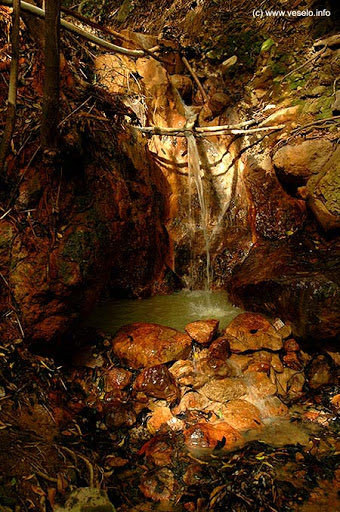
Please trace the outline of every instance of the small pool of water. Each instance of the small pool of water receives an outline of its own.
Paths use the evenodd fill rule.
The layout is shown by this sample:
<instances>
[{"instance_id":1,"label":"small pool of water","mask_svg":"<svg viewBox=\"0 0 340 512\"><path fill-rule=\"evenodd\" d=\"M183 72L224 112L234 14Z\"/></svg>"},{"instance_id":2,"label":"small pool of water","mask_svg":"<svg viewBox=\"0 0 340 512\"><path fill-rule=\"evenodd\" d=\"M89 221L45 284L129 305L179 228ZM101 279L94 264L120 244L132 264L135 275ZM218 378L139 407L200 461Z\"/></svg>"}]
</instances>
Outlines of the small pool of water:
<instances>
[{"instance_id":1,"label":"small pool of water","mask_svg":"<svg viewBox=\"0 0 340 512\"><path fill-rule=\"evenodd\" d=\"M121 326L137 322L157 323L183 331L186 324L196 320L213 318L220 320L220 328L224 328L236 316L243 311L230 304L226 291L193 291L183 290L170 295L160 295L144 299L117 299L108 301L97 306L86 321L86 325L103 329L105 331L114 334Z\"/></svg>"}]
</instances>

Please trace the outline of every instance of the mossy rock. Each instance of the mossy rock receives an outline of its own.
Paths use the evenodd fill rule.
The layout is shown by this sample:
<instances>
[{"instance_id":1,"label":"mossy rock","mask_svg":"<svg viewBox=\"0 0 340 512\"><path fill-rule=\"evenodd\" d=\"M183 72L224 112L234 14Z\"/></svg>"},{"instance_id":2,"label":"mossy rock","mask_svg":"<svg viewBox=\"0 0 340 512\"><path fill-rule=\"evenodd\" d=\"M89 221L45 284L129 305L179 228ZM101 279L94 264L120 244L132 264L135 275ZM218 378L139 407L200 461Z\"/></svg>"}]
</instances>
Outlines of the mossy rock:
<instances>
[{"instance_id":1,"label":"mossy rock","mask_svg":"<svg viewBox=\"0 0 340 512\"><path fill-rule=\"evenodd\" d=\"M64 506L56 506L54 510L57 512L115 512L115 508L109 500L106 491L95 488L85 487L76 489L71 493Z\"/></svg>"}]
</instances>

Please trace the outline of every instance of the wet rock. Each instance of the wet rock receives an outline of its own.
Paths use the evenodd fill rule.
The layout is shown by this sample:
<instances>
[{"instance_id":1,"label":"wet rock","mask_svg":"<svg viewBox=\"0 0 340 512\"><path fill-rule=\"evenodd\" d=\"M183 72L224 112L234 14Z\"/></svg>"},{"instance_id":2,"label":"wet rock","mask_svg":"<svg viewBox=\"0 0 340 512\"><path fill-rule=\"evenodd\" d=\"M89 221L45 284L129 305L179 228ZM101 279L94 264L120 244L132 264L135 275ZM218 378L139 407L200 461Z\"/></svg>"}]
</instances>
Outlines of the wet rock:
<instances>
[{"instance_id":1,"label":"wet rock","mask_svg":"<svg viewBox=\"0 0 340 512\"><path fill-rule=\"evenodd\" d=\"M193 386L195 379L195 374L194 365L191 360L179 360L174 363L169 369L169 370L181 387L182 386Z\"/></svg>"},{"instance_id":2,"label":"wet rock","mask_svg":"<svg viewBox=\"0 0 340 512\"><path fill-rule=\"evenodd\" d=\"M247 383L250 389L253 388L253 392L255 396L260 398L269 396L273 395L277 392L277 388L275 384L271 382L270 378L267 377L264 373L256 371L251 371L247 370L245 374Z\"/></svg>"},{"instance_id":3,"label":"wet rock","mask_svg":"<svg viewBox=\"0 0 340 512\"><path fill-rule=\"evenodd\" d=\"M156 365L143 370L138 376L134 385L134 389L147 395L155 398L164 399L170 402L174 402L178 397L179 399L180 392L174 377L165 365Z\"/></svg>"},{"instance_id":4,"label":"wet rock","mask_svg":"<svg viewBox=\"0 0 340 512\"><path fill-rule=\"evenodd\" d=\"M156 502L161 501L168 501L174 498L174 492L176 487L176 483L174 475L172 471L167 468L162 468L157 471L152 471L143 475L141 479L141 483L139 487L141 491L145 497L151 499Z\"/></svg>"},{"instance_id":5,"label":"wet rock","mask_svg":"<svg viewBox=\"0 0 340 512\"><path fill-rule=\"evenodd\" d=\"M197 358L194 363L195 378L194 379L193 386L195 389L199 388L212 378L221 378L233 375L232 367L230 366L225 358L219 358L214 357L214 352L207 350L202 350L199 354Z\"/></svg>"},{"instance_id":6,"label":"wet rock","mask_svg":"<svg viewBox=\"0 0 340 512\"><path fill-rule=\"evenodd\" d=\"M276 396L271 396L269 397L265 397L261 400L260 404L260 408L261 418L264 419L279 417L284 417L288 415L289 411L288 407Z\"/></svg>"},{"instance_id":7,"label":"wet rock","mask_svg":"<svg viewBox=\"0 0 340 512\"><path fill-rule=\"evenodd\" d=\"M284 341L283 348L286 353L291 352L298 352L300 349L300 347L298 343L292 338L291 338Z\"/></svg>"},{"instance_id":8,"label":"wet rock","mask_svg":"<svg viewBox=\"0 0 340 512\"><path fill-rule=\"evenodd\" d=\"M147 427L150 432L154 434L160 431L164 430L168 430L179 431L184 429L184 422L174 416L168 407L160 406L155 408L147 422Z\"/></svg>"},{"instance_id":9,"label":"wet rock","mask_svg":"<svg viewBox=\"0 0 340 512\"><path fill-rule=\"evenodd\" d=\"M106 372L104 377L105 379L105 390L108 392L118 388L119 389L123 389L129 385L132 379L132 375L129 371L122 368L112 368Z\"/></svg>"},{"instance_id":10,"label":"wet rock","mask_svg":"<svg viewBox=\"0 0 340 512\"><path fill-rule=\"evenodd\" d=\"M298 358L298 356L296 352L291 351L287 353L287 354L283 356L283 362L285 366L294 370L300 370L304 367L303 366Z\"/></svg>"},{"instance_id":11,"label":"wet rock","mask_svg":"<svg viewBox=\"0 0 340 512\"><path fill-rule=\"evenodd\" d=\"M195 354L194 361L178 361L170 368L170 372L173 374L177 381L182 386L189 386L197 389L203 386L207 382L213 378L222 378L233 374L233 369L227 362L226 358L220 358L219 356L224 352L224 348L221 346L212 351L205 349Z\"/></svg>"},{"instance_id":12,"label":"wet rock","mask_svg":"<svg viewBox=\"0 0 340 512\"><path fill-rule=\"evenodd\" d=\"M305 378L304 374L300 371L295 370L290 368L285 368L283 372L276 375L277 390L279 395L283 397L287 397L291 399L297 398L303 394L303 389L305 382Z\"/></svg>"},{"instance_id":13,"label":"wet rock","mask_svg":"<svg viewBox=\"0 0 340 512\"><path fill-rule=\"evenodd\" d=\"M330 362L326 357L322 355L317 355L311 362L306 372L307 379L309 387L313 389L317 389L322 386L332 383L333 379L332 370Z\"/></svg>"},{"instance_id":14,"label":"wet rock","mask_svg":"<svg viewBox=\"0 0 340 512\"><path fill-rule=\"evenodd\" d=\"M260 351L256 353L251 358L247 367L247 371L264 372L264 373L269 374L271 368L272 354L268 352L262 351Z\"/></svg>"},{"instance_id":15,"label":"wet rock","mask_svg":"<svg viewBox=\"0 0 340 512\"><path fill-rule=\"evenodd\" d=\"M260 412L255 405L245 400L232 400L223 406L219 405L219 409L215 413L221 419L226 422L239 432L243 432L252 429L259 430L262 426Z\"/></svg>"},{"instance_id":16,"label":"wet rock","mask_svg":"<svg viewBox=\"0 0 340 512\"><path fill-rule=\"evenodd\" d=\"M86 512L115 512L115 509L109 499L106 491L92 487L84 487L73 490L67 499L64 506L57 505L53 508L57 512L84 512L86 509Z\"/></svg>"},{"instance_id":17,"label":"wet rock","mask_svg":"<svg viewBox=\"0 0 340 512\"><path fill-rule=\"evenodd\" d=\"M320 173L329 159L333 151L333 146L331 142L321 139L308 140L296 145L285 145L276 152L273 158L273 162L280 180L284 182L299 185L305 184L312 175Z\"/></svg>"},{"instance_id":18,"label":"wet rock","mask_svg":"<svg viewBox=\"0 0 340 512\"><path fill-rule=\"evenodd\" d=\"M243 396L247 393L246 385L243 379L239 378L225 378L218 380L214 379L206 383L199 391L203 395L211 400L222 402L226 402L230 400L241 398Z\"/></svg>"},{"instance_id":19,"label":"wet rock","mask_svg":"<svg viewBox=\"0 0 340 512\"><path fill-rule=\"evenodd\" d=\"M220 114L231 104L231 97L221 92L216 92L211 98L208 104L213 116Z\"/></svg>"},{"instance_id":20,"label":"wet rock","mask_svg":"<svg viewBox=\"0 0 340 512\"><path fill-rule=\"evenodd\" d=\"M185 359L189 354L191 346L191 340L189 336L169 327L164 327L156 324L140 323L136 323L124 327L120 329L115 337L112 341L115 354L133 368L144 368L180 359Z\"/></svg>"},{"instance_id":21,"label":"wet rock","mask_svg":"<svg viewBox=\"0 0 340 512\"><path fill-rule=\"evenodd\" d=\"M186 103L190 103L191 102L192 92L192 82L190 78L186 76L180 75L175 74L175 75L170 76L170 81L173 87L178 90L178 91L180 95Z\"/></svg>"},{"instance_id":22,"label":"wet rock","mask_svg":"<svg viewBox=\"0 0 340 512\"><path fill-rule=\"evenodd\" d=\"M274 370L274 371L278 373L282 373L284 370L283 364L282 363L278 354L272 354L271 362L271 366Z\"/></svg>"},{"instance_id":23,"label":"wet rock","mask_svg":"<svg viewBox=\"0 0 340 512\"><path fill-rule=\"evenodd\" d=\"M336 395L332 397L331 402L332 406L338 411L340 411L340 394L336 394Z\"/></svg>"},{"instance_id":24,"label":"wet rock","mask_svg":"<svg viewBox=\"0 0 340 512\"><path fill-rule=\"evenodd\" d=\"M278 314L292 325L293 335L303 338L311 338L315 340L323 340L335 337L340 331L340 318L338 313L340 306L340 290L337 273L330 270L336 268L336 258L331 247L320 260L317 253L306 246L286 243L279 246L266 246L262 244L252 250L232 278L229 290L232 301L237 305L251 310Z\"/></svg>"},{"instance_id":25,"label":"wet rock","mask_svg":"<svg viewBox=\"0 0 340 512\"><path fill-rule=\"evenodd\" d=\"M186 446L189 450L210 449L222 449L227 451L232 449L240 442L241 438L240 434L232 427L228 423L220 421L222 422L210 423L200 422L186 430L184 433Z\"/></svg>"},{"instance_id":26,"label":"wet rock","mask_svg":"<svg viewBox=\"0 0 340 512\"><path fill-rule=\"evenodd\" d=\"M139 452L139 455L144 455L151 462L157 466L171 466L173 459L173 448L166 442L160 437L156 436L145 443Z\"/></svg>"},{"instance_id":27,"label":"wet rock","mask_svg":"<svg viewBox=\"0 0 340 512\"><path fill-rule=\"evenodd\" d=\"M259 156L248 158L246 167L243 174L246 188L249 196L249 206L251 215L250 222L253 232L256 233L256 238L267 240L279 240L287 237L287 233L294 233L303 227L307 214L306 202L290 196L282 187L275 173L270 157L266 155L261 158ZM278 312L279 316L283 318L280 312Z\"/></svg>"},{"instance_id":28,"label":"wet rock","mask_svg":"<svg viewBox=\"0 0 340 512\"><path fill-rule=\"evenodd\" d=\"M196 342L204 345L210 343L216 335L218 330L219 322L220 321L212 319L210 320L202 320L190 323L186 325L185 330L190 337Z\"/></svg>"},{"instance_id":29,"label":"wet rock","mask_svg":"<svg viewBox=\"0 0 340 512\"><path fill-rule=\"evenodd\" d=\"M128 405L119 405L117 404L113 411L107 414L105 418L105 422L108 428L130 427L134 425L136 421L136 415L132 408Z\"/></svg>"},{"instance_id":30,"label":"wet rock","mask_svg":"<svg viewBox=\"0 0 340 512\"><path fill-rule=\"evenodd\" d=\"M230 357L230 344L227 338L222 336L213 341L209 348L209 355L212 359L225 360Z\"/></svg>"},{"instance_id":31,"label":"wet rock","mask_svg":"<svg viewBox=\"0 0 340 512\"><path fill-rule=\"evenodd\" d=\"M189 410L197 410L201 411L208 407L210 403L209 399L200 393L191 391L185 394L182 398L178 406L172 410L175 415L178 415Z\"/></svg>"},{"instance_id":32,"label":"wet rock","mask_svg":"<svg viewBox=\"0 0 340 512\"><path fill-rule=\"evenodd\" d=\"M282 349L282 338L266 318L261 315L253 313L242 313L235 318L227 327L225 330L225 335L228 335L228 339L231 351L236 353L243 352L250 350L259 350L263 349L278 350Z\"/></svg>"}]
</instances>

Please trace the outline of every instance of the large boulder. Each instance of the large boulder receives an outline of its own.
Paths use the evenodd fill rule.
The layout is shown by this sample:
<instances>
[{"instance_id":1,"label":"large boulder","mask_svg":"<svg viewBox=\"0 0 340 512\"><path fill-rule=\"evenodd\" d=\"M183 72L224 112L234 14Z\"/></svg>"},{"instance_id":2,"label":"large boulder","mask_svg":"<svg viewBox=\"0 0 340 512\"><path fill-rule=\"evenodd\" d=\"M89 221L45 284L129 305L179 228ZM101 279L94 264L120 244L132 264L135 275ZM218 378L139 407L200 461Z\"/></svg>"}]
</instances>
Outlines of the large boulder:
<instances>
[{"instance_id":1,"label":"large boulder","mask_svg":"<svg viewBox=\"0 0 340 512\"><path fill-rule=\"evenodd\" d=\"M326 231L340 228L340 146L329 160L321 173L317 176L310 179L307 184L307 190L308 192L307 201L317 220Z\"/></svg>"},{"instance_id":2,"label":"large boulder","mask_svg":"<svg viewBox=\"0 0 340 512\"><path fill-rule=\"evenodd\" d=\"M239 352L254 351L263 349L267 349L277 351L282 348L282 337L264 316L258 314L246 312L239 315L226 327L225 334L228 338L230 348L232 352Z\"/></svg>"},{"instance_id":3,"label":"large boulder","mask_svg":"<svg viewBox=\"0 0 340 512\"><path fill-rule=\"evenodd\" d=\"M279 149L273 156L273 163L280 180L284 182L300 185L306 183L309 178L314 175L320 173L323 169L325 164L330 158L334 148L331 142L323 139L307 140L298 145L288 144Z\"/></svg>"},{"instance_id":4,"label":"large boulder","mask_svg":"<svg viewBox=\"0 0 340 512\"><path fill-rule=\"evenodd\" d=\"M339 264L337 260L335 249L321 251L313 250L309 241L301 243L289 242L285 244L260 245L254 248L242 264L237 268L232 277L229 290L231 299L235 304L249 310L270 313L290 322L295 336L317 340L333 338L340 332L340 319L339 315L340 301Z\"/></svg>"},{"instance_id":5,"label":"large boulder","mask_svg":"<svg viewBox=\"0 0 340 512\"><path fill-rule=\"evenodd\" d=\"M122 327L112 341L114 352L121 360L125 362L132 368L144 368L186 358L189 354L191 347L191 338L187 335L180 332L174 329L156 324L146 323L136 323Z\"/></svg>"}]
</instances>

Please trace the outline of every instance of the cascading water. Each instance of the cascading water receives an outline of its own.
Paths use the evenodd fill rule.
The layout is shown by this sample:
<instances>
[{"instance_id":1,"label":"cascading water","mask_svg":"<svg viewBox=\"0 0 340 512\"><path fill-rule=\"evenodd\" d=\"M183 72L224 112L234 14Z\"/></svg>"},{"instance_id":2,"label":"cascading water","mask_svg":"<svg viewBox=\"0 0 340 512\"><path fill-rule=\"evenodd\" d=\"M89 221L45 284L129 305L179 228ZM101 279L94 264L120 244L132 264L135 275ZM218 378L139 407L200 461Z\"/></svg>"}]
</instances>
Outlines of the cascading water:
<instances>
[{"instance_id":1,"label":"cascading water","mask_svg":"<svg viewBox=\"0 0 340 512\"><path fill-rule=\"evenodd\" d=\"M189 217L189 224L191 252L193 254L193 245L196 232L196 225L193 206L192 195L192 180L194 181L197 193L200 210L200 227L203 234L206 257L204 288L207 291L211 289L212 276L210 250L210 239L208 229L208 210L206 202L202 177L202 171L200 163L200 159L198 150L196 140L193 134L189 133L186 137L187 141L188 173ZM188 107L185 108L188 121L192 121L193 117L192 110ZM193 280L191 277L189 286L193 287ZM193 260L190 265L194 265Z\"/></svg>"}]
</instances>

